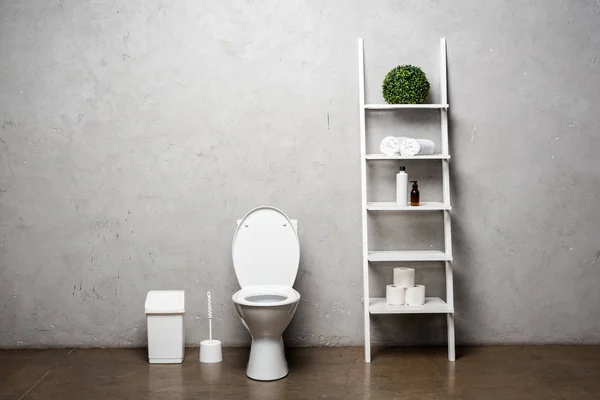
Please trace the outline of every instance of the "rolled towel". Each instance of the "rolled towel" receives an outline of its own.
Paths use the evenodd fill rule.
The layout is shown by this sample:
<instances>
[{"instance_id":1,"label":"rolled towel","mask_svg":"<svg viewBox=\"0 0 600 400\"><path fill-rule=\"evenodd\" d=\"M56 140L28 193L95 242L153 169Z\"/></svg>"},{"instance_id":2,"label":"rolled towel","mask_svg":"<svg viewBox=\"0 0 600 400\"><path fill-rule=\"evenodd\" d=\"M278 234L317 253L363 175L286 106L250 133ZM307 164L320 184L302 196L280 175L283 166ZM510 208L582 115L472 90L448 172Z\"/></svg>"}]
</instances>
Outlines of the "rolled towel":
<instances>
[{"instance_id":1,"label":"rolled towel","mask_svg":"<svg viewBox=\"0 0 600 400\"><path fill-rule=\"evenodd\" d=\"M402 142L406 140L406 137L398 137L388 136L381 141L380 148L381 153L389 156L394 155L400 154Z\"/></svg>"},{"instance_id":2,"label":"rolled towel","mask_svg":"<svg viewBox=\"0 0 600 400\"><path fill-rule=\"evenodd\" d=\"M431 155L435 153L435 145L433 141L426 139L416 139L408 138L402 141L400 145L400 154L403 156Z\"/></svg>"}]
</instances>

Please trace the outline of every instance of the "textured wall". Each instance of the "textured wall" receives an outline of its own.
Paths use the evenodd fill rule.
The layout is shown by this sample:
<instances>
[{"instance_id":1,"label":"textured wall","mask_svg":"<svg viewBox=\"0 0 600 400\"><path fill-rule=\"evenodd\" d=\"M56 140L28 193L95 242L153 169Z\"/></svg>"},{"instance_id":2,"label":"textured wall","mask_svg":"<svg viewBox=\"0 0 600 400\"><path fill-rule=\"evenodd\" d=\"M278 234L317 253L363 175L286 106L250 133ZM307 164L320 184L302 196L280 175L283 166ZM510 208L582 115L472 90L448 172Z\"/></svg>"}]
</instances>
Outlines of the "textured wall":
<instances>
[{"instance_id":1,"label":"textured wall","mask_svg":"<svg viewBox=\"0 0 600 400\"><path fill-rule=\"evenodd\" d=\"M360 345L362 341L359 154L356 37L365 37L368 101L381 101L379 86L386 71L400 63L421 64L433 83L432 100L438 98L438 38L448 38L457 324L458 343L600 342L600 259L598 196L600 189L600 116L596 110L600 100L600 5L593 1L359 1L139 1L0 1L0 346L136 346L145 343L144 299L148 289L179 288L187 290L186 342L196 345L205 335L205 290L213 290L217 337L230 346L249 343L230 299L237 286L230 255L235 220L257 204L273 204L300 221L302 264L295 286L304 298L286 336L293 345ZM404 219L388 215L373 220L378 248L439 246L442 242L440 216ZM438 316L374 317L374 340L384 343L444 343L445 320ZM393 131L440 139L436 112L418 113L374 113L369 117L370 146ZM392 199L396 163L381 163L372 169L371 199ZM407 163L409 174L420 179L424 198L439 197L439 163ZM418 279L428 285L428 292L443 294L441 266L433 264L420 269ZM377 265L372 274L373 291L380 292L391 276L391 268Z\"/></svg>"}]
</instances>

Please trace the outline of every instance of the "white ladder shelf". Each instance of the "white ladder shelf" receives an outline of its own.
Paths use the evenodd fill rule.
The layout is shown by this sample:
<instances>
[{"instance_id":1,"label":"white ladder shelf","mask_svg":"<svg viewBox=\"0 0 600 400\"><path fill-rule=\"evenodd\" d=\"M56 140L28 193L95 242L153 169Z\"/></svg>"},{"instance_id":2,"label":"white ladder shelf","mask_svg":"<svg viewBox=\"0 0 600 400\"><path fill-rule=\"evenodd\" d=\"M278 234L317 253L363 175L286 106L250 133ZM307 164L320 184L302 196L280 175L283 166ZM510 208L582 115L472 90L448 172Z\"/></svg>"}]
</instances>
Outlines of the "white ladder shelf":
<instances>
[{"instance_id":1,"label":"white ladder shelf","mask_svg":"<svg viewBox=\"0 0 600 400\"><path fill-rule=\"evenodd\" d=\"M364 48L363 39L359 38L358 43L360 122L361 157L362 227L364 310L365 359L368 364L371 360L370 314L447 314L448 357L450 361L455 361L454 316L452 258L451 227L450 212L451 208L449 178L448 116L446 39L440 39L440 78L441 104L419 104L415 105L403 104L396 105L388 104L365 104ZM366 114L371 110L400 110L403 109L430 109L439 110L441 119L441 154L422 156L408 157L366 153ZM400 206L393 202L367 202L367 162L379 160L441 160L442 166L443 202L422 203L420 207ZM428 261L443 262L445 266L446 288L446 300L436 297L428 297L423 306L388 306L384 298L371 298L369 291L369 262L426 262ZM444 216L444 251L425 250L421 251L369 251L368 246L368 237L367 220L369 211L403 212L422 211L442 211Z\"/></svg>"}]
</instances>

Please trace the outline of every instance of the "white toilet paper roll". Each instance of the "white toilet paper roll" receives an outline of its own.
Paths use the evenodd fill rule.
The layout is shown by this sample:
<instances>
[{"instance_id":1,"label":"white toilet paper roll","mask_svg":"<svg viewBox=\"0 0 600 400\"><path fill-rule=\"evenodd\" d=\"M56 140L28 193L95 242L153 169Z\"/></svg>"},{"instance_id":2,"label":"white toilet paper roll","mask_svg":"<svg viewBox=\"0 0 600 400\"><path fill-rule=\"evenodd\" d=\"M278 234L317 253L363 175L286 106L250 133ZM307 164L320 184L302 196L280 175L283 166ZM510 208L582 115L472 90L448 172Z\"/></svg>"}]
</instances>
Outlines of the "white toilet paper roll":
<instances>
[{"instance_id":1,"label":"white toilet paper roll","mask_svg":"<svg viewBox=\"0 0 600 400\"><path fill-rule=\"evenodd\" d=\"M400 267L398 268L394 268L394 285L407 288L415 286L415 270L411 268Z\"/></svg>"},{"instance_id":2,"label":"white toilet paper roll","mask_svg":"<svg viewBox=\"0 0 600 400\"><path fill-rule=\"evenodd\" d=\"M386 285L386 303L389 305L405 305L405 287L400 287L393 285Z\"/></svg>"},{"instance_id":3,"label":"white toilet paper roll","mask_svg":"<svg viewBox=\"0 0 600 400\"><path fill-rule=\"evenodd\" d=\"M412 306L423 305L425 302L425 285L417 285L406 289L405 298L405 303Z\"/></svg>"}]
</instances>

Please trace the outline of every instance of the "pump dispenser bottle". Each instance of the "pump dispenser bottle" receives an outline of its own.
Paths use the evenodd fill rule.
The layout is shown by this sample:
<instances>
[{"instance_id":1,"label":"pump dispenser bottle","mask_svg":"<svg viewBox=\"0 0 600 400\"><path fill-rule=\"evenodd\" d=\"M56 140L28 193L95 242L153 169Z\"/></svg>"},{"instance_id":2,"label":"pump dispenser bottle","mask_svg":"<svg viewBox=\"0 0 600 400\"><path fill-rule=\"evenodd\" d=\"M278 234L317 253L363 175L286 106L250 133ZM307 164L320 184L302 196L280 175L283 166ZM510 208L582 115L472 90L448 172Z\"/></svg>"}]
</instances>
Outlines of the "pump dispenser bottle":
<instances>
[{"instance_id":1,"label":"pump dispenser bottle","mask_svg":"<svg viewBox=\"0 0 600 400\"><path fill-rule=\"evenodd\" d=\"M396 202L398 206L408 206L408 176L406 172L404 166L400 166L398 174L396 176L396 182L397 186L396 189Z\"/></svg>"},{"instance_id":2,"label":"pump dispenser bottle","mask_svg":"<svg viewBox=\"0 0 600 400\"><path fill-rule=\"evenodd\" d=\"M410 205L413 206L419 206L420 204L420 194L418 189L418 185L417 181L410 181L413 183L412 188L410 195Z\"/></svg>"}]
</instances>

